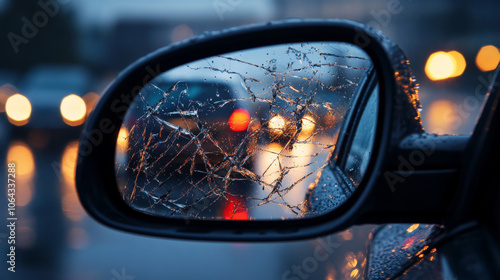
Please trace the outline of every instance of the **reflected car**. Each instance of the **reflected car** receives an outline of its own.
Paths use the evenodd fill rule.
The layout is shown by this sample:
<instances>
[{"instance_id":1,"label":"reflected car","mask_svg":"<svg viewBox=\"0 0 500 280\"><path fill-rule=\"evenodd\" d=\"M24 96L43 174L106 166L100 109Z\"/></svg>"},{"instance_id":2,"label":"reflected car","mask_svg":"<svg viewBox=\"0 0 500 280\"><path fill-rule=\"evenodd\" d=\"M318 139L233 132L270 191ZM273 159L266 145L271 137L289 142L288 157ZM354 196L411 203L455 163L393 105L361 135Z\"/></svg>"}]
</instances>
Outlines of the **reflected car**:
<instances>
[{"instance_id":1,"label":"reflected car","mask_svg":"<svg viewBox=\"0 0 500 280\"><path fill-rule=\"evenodd\" d=\"M189 168L194 167L203 170L209 170L209 166L225 165L220 167L222 168L239 163L245 164L249 160L245 160L249 143L247 137L252 120L251 109L247 102L237 101L234 88L229 83L198 80L183 81L169 80L159 80L154 86L148 87L141 92L141 96L144 107L132 112L138 116L126 118L136 120L141 123L130 123L130 140L131 146L140 147L141 151L153 156L150 163L156 166L169 167L173 170L185 167ZM131 148L128 155L132 158L139 156L136 149ZM159 92L159 94L151 94L146 92L150 90ZM213 139L225 139L217 142Z\"/></svg>"},{"instance_id":2,"label":"reflected car","mask_svg":"<svg viewBox=\"0 0 500 280\"><path fill-rule=\"evenodd\" d=\"M152 193L148 193L148 199L155 203L155 192L164 192L163 181L175 186L197 183L203 189L209 173L214 172L220 180L219 184L224 185L224 178L228 172L234 177L242 176L251 169L252 163L251 150L255 143L249 135L256 129L253 103L242 95L236 85L227 80L203 79L176 80L173 76L161 77L142 89L132 104L135 108L129 111L125 119L122 135L129 142L125 154L130 161L142 164L128 164L128 166L139 166L139 169L127 168L128 172L137 173L137 180L145 184L141 172L145 171L156 179L158 185ZM189 195L182 195L183 189L174 187L166 191L172 194L178 192L181 198L176 204L197 204L189 211L201 213L215 213L228 219L248 219L248 214L245 208L244 193L248 195L248 186L243 183L236 186L230 186L232 197L214 195L207 199L201 193L194 192ZM173 209L177 206L173 204L167 207ZM164 207L169 202L161 202ZM157 184L153 182L147 184ZM159 202L160 197L156 197Z\"/></svg>"},{"instance_id":3,"label":"reflected car","mask_svg":"<svg viewBox=\"0 0 500 280\"><path fill-rule=\"evenodd\" d=\"M267 127L266 132L269 142L276 142L285 144L296 138L300 140L305 140L310 138L313 134L316 128L316 120L312 114L308 114L303 117L298 121L294 118L288 116L284 116L279 113L271 117L267 123Z\"/></svg>"},{"instance_id":4,"label":"reflected car","mask_svg":"<svg viewBox=\"0 0 500 280\"><path fill-rule=\"evenodd\" d=\"M366 75L359 77L348 71L355 71L369 68L370 61L366 60L361 62L344 59L339 60L349 65L355 65L348 69L338 69L332 70L336 78L329 80L323 77L323 81L319 81L320 87L311 88L307 83L296 82L291 81L287 88L279 90L278 95L282 94L286 98L273 97L273 109L267 111L268 107L260 108L259 115L268 141L284 144L298 140L307 142L328 135L335 134L335 130L339 130L337 126L342 120L346 112L350 105L349 102L354 95L356 90L360 90L366 85ZM306 98L291 100L285 96L304 95L304 93L308 93ZM363 65L358 68L353 67Z\"/></svg>"}]
</instances>

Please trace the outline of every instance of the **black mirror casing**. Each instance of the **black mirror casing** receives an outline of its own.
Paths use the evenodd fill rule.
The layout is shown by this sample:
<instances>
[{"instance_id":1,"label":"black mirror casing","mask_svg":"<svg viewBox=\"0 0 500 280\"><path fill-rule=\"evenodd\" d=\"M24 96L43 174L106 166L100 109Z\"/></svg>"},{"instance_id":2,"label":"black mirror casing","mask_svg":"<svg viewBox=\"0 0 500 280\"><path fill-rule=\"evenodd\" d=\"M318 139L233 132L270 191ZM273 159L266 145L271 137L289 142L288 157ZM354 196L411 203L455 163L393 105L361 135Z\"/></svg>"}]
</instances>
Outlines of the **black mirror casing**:
<instances>
[{"instance_id":1,"label":"black mirror casing","mask_svg":"<svg viewBox=\"0 0 500 280\"><path fill-rule=\"evenodd\" d=\"M423 130L420 119L417 86L406 57L400 49L380 32L362 24L344 20L291 20L279 22L274 22L210 33L166 47L142 58L121 72L102 97L88 120L80 142L76 176L77 190L82 204L91 216L102 223L111 227L131 232L150 235L185 239L238 241L269 241L303 239L331 233L359 223L372 223L418 221L439 223L442 219L441 212L434 209L414 209L411 202L418 190L406 193L400 190L412 185L412 180L404 180L396 190L390 187L384 175L397 168L396 155L408 153L403 140L413 137L425 142ZM180 65L207 57L262 46L306 41L310 42L333 41L350 43L363 49L371 58L378 76L379 88L378 114L373 153L365 175L354 194L340 207L325 215L301 220L267 221L217 221L170 219L152 216L135 211L123 201L118 190L114 169L116 144L119 130L129 105L141 88L161 73ZM439 160L444 153L452 158L460 157L462 148L467 142L467 137L449 137L446 149L434 142L434 154L427 159L428 164L419 165L420 169L430 168L436 179L436 185L444 185L442 193L449 187L448 181L455 179L456 167L450 168L447 161ZM341 145L348 145L350 129L347 124L338 140ZM442 196L431 198L436 206ZM440 178L443 171L450 176ZM353 114L362 114L361 109Z\"/></svg>"}]
</instances>

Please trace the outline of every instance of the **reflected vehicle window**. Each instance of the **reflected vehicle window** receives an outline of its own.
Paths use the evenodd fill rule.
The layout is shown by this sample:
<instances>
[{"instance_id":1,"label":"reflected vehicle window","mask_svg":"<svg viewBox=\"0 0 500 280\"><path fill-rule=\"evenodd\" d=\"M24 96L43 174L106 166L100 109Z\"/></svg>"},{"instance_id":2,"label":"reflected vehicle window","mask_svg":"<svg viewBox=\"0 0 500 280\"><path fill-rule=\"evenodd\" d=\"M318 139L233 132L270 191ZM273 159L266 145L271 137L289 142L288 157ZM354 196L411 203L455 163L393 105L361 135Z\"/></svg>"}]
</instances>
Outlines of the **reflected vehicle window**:
<instances>
[{"instance_id":1,"label":"reflected vehicle window","mask_svg":"<svg viewBox=\"0 0 500 280\"><path fill-rule=\"evenodd\" d=\"M317 184L320 171L329 164L331 155L335 148L338 134L355 95L359 94L372 63L367 54L357 47L346 43L330 42L285 44L246 50L213 57L182 65L159 75L139 92L126 115L117 141L116 156L116 170L118 186L123 199L132 208L154 216L195 219L265 220L302 218L315 215L308 206L306 193Z\"/></svg>"},{"instance_id":2,"label":"reflected vehicle window","mask_svg":"<svg viewBox=\"0 0 500 280\"><path fill-rule=\"evenodd\" d=\"M344 169L345 174L356 187L358 186L366 171L373 148L373 143L374 143L377 120L378 91L378 87L376 87L370 97L367 103L360 120L357 126Z\"/></svg>"}]
</instances>

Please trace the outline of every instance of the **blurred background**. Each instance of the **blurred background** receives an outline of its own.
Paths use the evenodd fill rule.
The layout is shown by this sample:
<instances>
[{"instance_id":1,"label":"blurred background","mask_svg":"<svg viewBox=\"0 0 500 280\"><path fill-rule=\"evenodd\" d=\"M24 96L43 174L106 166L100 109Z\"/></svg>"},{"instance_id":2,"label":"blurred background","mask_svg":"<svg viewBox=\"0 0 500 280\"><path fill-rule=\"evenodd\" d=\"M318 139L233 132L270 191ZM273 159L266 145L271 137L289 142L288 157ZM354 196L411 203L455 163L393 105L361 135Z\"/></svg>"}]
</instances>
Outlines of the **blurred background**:
<instances>
[{"instance_id":1,"label":"blurred background","mask_svg":"<svg viewBox=\"0 0 500 280\"><path fill-rule=\"evenodd\" d=\"M121 69L142 56L158 48L208 31L266 21L293 18L344 18L363 22L381 30L407 53L418 81L424 127L429 133L471 134L494 70L500 60L500 2L491 0L473 2L461 0L434 1L386 0L369 1L325 0L201 0L177 1L89 0L85 1L55 0L28 1L24 0L0 0L0 135L2 170L6 170L6 162L17 162L17 227L16 274L6 274L7 228L0 226L1 279L150 279L154 278L171 279L292 279L299 274L286 274L295 267L305 266L322 240L279 243L245 244L167 240L133 235L106 228L89 218L80 205L75 191L74 178L79 133L88 115L104 90ZM327 260L318 262L298 279L355 279L361 278L373 226L361 226L329 237L339 244ZM7 207L5 191L1 191L2 207ZM6 182L6 172L2 171L0 179ZM0 211L5 222L6 208Z\"/></svg>"}]
</instances>

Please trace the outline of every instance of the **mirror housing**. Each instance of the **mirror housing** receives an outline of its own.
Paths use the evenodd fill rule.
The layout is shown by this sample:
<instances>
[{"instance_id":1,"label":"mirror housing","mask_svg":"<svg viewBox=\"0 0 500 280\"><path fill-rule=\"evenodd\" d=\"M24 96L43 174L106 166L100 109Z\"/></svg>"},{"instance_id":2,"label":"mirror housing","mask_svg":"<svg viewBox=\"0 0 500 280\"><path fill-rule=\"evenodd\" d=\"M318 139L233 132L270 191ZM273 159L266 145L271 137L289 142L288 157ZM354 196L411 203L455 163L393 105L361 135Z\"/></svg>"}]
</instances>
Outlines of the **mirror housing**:
<instances>
[{"instance_id":1,"label":"mirror housing","mask_svg":"<svg viewBox=\"0 0 500 280\"><path fill-rule=\"evenodd\" d=\"M288 20L208 33L201 36L168 46L142 58L121 72L99 101L86 125L80 142L76 177L77 189L82 205L92 217L104 224L121 230L150 235L185 239L239 241L260 241L304 239L335 232L359 223L419 222L438 223L442 221L445 205L441 203L458 173L459 161L440 160L443 153L454 159L460 157L469 137L448 137L446 145L425 135L420 119L417 86L406 57L400 49L380 32L362 24L345 20ZM300 220L260 221L189 220L164 218L145 214L134 210L124 202L118 190L115 174L115 160L116 142L121 124L132 101L142 88L158 75L178 66L208 57L253 48L287 43L308 42L327 42L332 41L349 43L357 46L366 52L373 62L377 75L379 89L376 127L371 158L367 163L366 172L352 196L336 209L323 215ZM413 163L411 174L400 169L399 157L411 156L415 149L412 145L422 145L422 151L431 151L417 167ZM338 139L339 145L347 146L352 142L355 126L347 124ZM430 208L416 207L425 198L430 200ZM364 110L361 106L359 111L353 111L353 120L360 118ZM421 184L430 178L435 184ZM432 197L423 191L433 191Z\"/></svg>"}]
</instances>

